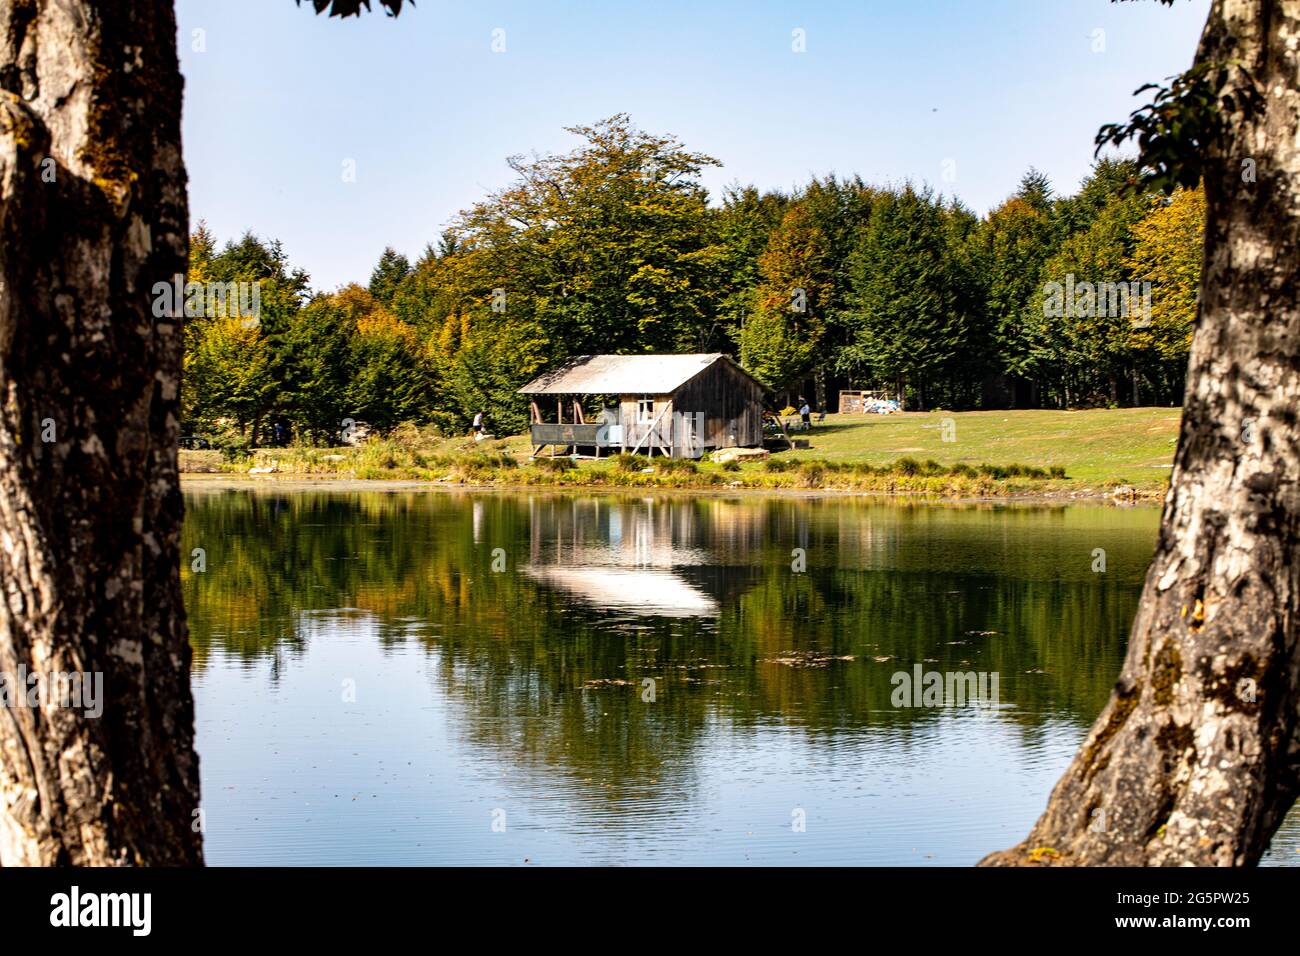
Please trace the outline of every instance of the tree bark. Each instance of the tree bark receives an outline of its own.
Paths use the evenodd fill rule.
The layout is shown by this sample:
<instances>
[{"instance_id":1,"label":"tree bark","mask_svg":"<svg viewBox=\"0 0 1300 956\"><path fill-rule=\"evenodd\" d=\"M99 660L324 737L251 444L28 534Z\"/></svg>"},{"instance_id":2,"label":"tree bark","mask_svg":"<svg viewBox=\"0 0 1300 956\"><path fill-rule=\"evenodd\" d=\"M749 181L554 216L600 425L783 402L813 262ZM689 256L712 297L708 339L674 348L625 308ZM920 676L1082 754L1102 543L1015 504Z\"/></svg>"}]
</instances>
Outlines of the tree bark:
<instances>
[{"instance_id":1,"label":"tree bark","mask_svg":"<svg viewBox=\"0 0 1300 956\"><path fill-rule=\"evenodd\" d=\"M176 25L170 0L8 0L0 6L0 533L0 672L103 675L103 715L96 718L48 693L33 706L0 705L0 865L201 864L198 764L193 748L193 707L189 681L190 654L179 583L179 535L183 511L176 462L182 337L177 321L153 317L153 286L186 272L188 215L180 139L181 83L176 52Z\"/></svg>"},{"instance_id":2,"label":"tree bark","mask_svg":"<svg viewBox=\"0 0 1300 956\"><path fill-rule=\"evenodd\" d=\"M1025 842L984 859L983 864L1248 865L1256 863L1298 793L1300 710L1300 559L1300 422L1300 156L1296 147L1300 114L1300 0L1214 0L1197 57L1199 63L1235 62L1225 94L1253 82L1263 100L1255 111L1234 103L1204 157L1207 221L1200 313L1191 353L1179 446L1157 548L1130 637L1127 659L1113 694ZM1245 160L1254 160L1257 182L1242 176Z\"/></svg>"}]
</instances>

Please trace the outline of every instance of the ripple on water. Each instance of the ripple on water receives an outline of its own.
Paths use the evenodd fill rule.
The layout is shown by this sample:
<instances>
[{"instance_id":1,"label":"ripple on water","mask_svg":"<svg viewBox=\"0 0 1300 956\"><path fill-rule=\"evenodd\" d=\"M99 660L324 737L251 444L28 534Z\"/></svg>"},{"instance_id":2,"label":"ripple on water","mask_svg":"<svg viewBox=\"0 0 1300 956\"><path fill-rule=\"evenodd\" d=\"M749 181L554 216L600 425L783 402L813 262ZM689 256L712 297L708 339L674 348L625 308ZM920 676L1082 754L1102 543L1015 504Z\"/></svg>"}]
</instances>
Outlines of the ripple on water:
<instances>
[{"instance_id":1,"label":"ripple on water","mask_svg":"<svg viewBox=\"0 0 1300 956\"><path fill-rule=\"evenodd\" d=\"M302 493L271 511L243 492L190 499L185 542L223 540L226 558L184 581L195 654L194 687L209 861L215 864L968 864L1023 837L1111 689L1158 525L1156 509L891 507L859 501L755 499ZM894 680L919 664L923 671L997 673L998 707L894 707ZM1300 819L1291 813L1265 863L1296 864ZM1108 574L1088 570L1096 546L1107 549ZM805 549L806 571L791 569L794 548ZM506 572L491 570L497 548L508 556Z\"/></svg>"}]
</instances>

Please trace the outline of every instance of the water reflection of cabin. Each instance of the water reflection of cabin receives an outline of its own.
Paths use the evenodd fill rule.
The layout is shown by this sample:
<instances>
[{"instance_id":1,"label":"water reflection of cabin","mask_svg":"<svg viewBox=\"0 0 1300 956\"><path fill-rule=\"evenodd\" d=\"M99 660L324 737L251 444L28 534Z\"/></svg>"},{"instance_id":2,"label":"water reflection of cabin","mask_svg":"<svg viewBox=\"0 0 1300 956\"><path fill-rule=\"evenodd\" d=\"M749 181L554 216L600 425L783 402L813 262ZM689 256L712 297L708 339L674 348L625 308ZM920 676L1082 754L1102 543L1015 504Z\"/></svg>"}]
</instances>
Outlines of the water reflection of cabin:
<instances>
[{"instance_id":1,"label":"water reflection of cabin","mask_svg":"<svg viewBox=\"0 0 1300 956\"><path fill-rule=\"evenodd\" d=\"M758 447L763 443L762 416L765 387L725 354L715 353L674 355L581 355L542 375L518 390L531 398L531 440L534 458L548 445L552 454L601 455L622 452L698 459L708 450L726 447ZM581 400L595 397L617 399L617 405L605 404L595 421L588 421ZM542 407L555 399L556 421L547 422Z\"/></svg>"},{"instance_id":2,"label":"water reflection of cabin","mask_svg":"<svg viewBox=\"0 0 1300 956\"><path fill-rule=\"evenodd\" d=\"M748 503L691 497L675 499L567 498L539 496L528 499L530 537L529 558L522 569L530 578L566 596L567 602L619 613L676 618L713 618L750 588L760 573L752 558L767 542L768 509Z\"/></svg>"}]
</instances>

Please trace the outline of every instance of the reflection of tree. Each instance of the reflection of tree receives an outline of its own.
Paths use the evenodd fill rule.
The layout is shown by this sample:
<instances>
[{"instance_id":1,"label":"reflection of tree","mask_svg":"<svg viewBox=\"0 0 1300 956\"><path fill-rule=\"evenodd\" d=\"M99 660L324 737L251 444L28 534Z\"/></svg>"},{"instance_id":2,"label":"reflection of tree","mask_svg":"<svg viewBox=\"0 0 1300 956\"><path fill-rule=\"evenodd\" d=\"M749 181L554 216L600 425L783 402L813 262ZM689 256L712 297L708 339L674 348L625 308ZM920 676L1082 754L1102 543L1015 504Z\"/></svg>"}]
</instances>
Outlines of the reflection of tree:
<instances>
[{"instance_id":1,"label":"reflection of tree","mask_svg":"<svg viewBox=\"0 0 1300 956\"><path fill-rule=\"evenodd\" d=\"M506 753L514 764L561 772L612 799L650 787L665 794L690 783L692 756L711 727L783 722L801 727L815 740L839 730L901 729L937 720L935 711L891 708L891 674L923 661L926 669L1000 672L1003 714L1032 732L1051 717L1086 725L1104 702L1116 674L1158 517L1154 511L1089 508L914 508L852 500L769 498L644 497L375 492L348 494L204 493L191 496L184 548L205 547L209 570L184 576L197 669L217 650L245 659L297 655L320 622L306 612L352 608L379 621L381 647L417 639L438 652L435 680L457 707L463 733L478 745ZM602 607L525 572L549 567L650 570L673 574L717 603L711 614L668 617ZM1091 550L1107 549L1109 572L1090 572ZM807 573L791 571L791 549L806 549ZM642 702L644 678L656 680L654 703ZM506 572L493 573L493 550L504 550ZM794 653L808 666L773 663Z\"/></svg>"}]
</instances>

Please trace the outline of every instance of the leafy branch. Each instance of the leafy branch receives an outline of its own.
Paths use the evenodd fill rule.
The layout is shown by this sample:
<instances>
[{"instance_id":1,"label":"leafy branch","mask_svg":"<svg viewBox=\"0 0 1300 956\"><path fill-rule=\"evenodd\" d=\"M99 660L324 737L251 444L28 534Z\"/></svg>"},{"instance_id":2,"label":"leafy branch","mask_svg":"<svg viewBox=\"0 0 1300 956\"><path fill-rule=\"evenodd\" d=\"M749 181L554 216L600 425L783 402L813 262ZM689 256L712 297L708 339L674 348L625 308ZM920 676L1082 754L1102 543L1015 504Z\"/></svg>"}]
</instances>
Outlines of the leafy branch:
<instances>
[{"instance_id":1,"label":"leafy branch","mask_svg":"<svg viewBox=\"0 0 1300 956\"><path fill-rule=\"evenodd\" d=\"M1106 124L1098 131L1095 141L1097 155L1107 146L1118 147L1134 138L1139 148L1138 166L1140 185L1169 194L1177 187L1194 188L1203 176L1205 150L1224 130L1223 116L1235 112L1248 112L1260 107L1262 100L1249 74L1236 62L1205 62L1171 79L1169 86L1148 83L1136 90L1134 96L1155 89L1152 101L1131 114L1126 124ZM1235 68L1246 81L1225 93L1230 73Z\"/></svg>"},{"instance_id":2,"label":"leafy branch","mask_svg":"<svg viewBox=\"0 0 1300 956\"><path fill-rule=\"evenodd\" d=\"M328 8L330 17L340 17L359 16L363 6L368 13L371 9L370 0L311 0L312 6L318 15ZM404 0L379 0L381 6L387 10L389 16L397 16L401 11ZM416 6L414 0L406 0L412 7ZM297 0L299 7L303 0Z\"/></svg>"}]
</instances>

